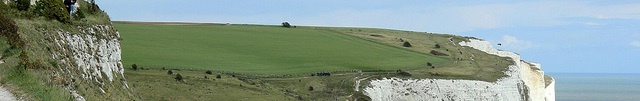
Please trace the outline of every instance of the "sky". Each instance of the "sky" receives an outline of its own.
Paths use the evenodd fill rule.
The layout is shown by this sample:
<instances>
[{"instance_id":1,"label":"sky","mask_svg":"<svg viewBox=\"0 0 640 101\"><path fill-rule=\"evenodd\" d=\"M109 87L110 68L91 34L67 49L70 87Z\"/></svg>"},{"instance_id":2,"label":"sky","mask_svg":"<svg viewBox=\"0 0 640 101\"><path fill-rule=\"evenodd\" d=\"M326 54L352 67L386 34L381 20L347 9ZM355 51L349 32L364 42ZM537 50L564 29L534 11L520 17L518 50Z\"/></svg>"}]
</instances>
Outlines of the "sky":
<instances>
[{"instance_id":1,"label":"sky","mask_svg":"<svg viewBox=\"0 0 640 101\"><path fill-rule=\"evenodd\" d=\"M521 55L523 60L539 63L544 71L549 73L640 73L640 1L634 0L525 0L476 0L470 1L454 0L450 1L438 0L316 0L170 0L96 0L102 9L108 13L113 21L209 22L214 23L257 24L278 25L285 20L293 25L312 26L369 27L451 34L477 37L493 43L495 48L516 52ZM496 45L501 42L501 46Z\"/></svg>"}]
</instances>

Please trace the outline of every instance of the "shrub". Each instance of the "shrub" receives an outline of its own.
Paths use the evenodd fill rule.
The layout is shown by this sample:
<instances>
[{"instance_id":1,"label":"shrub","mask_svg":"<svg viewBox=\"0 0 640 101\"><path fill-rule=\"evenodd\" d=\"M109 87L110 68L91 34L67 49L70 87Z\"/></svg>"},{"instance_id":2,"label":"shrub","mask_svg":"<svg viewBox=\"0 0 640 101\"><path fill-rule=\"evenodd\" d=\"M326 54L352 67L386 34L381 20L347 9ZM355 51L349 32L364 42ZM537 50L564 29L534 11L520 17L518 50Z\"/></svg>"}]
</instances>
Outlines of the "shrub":
<instances>
[{"instance_id":1,"label":"shrub","mask_svg":"<svg viewBox=\"0 0 640 101\"><path fill-rule=\"evenodd\" d=\"M18 46L22 46L23 42L22 42L20 37L18 33L17 34L18 28L15 22L10 18L0 15L0 35L5 36L8 40L8 44L9 44L13 47Z\"/></svg>"},{"instance_id":2,"label":"shrub","mask_svg":"<svg viewBox=\"0 0 640 101\"><path fill-rule=\"evenodd\" d=\"M404 47L412 47L412 45L407 41L406 40L403 44Z\"/></svg>"},{"instance_id":3,"label":"shrub","mask_svg":"<svg viewBox=\"0 0 640 101\"><path fill-rule=\"evenodd\" d=\"M173 74L172 70L170 70L166 73L169 75L172 75Z\"/></svg>"},{"instance_id":4,"label":"shrub","mask_svg":"<svg viewBox=\"0 0 640 101\"><path fill-rule=\"evenodd\" d=\"M439 52L434 50L431 50L430 53L437 56L450 56L444 53Z\"/></svg>"},{"instance_id":5,"label":"shrub","mask_svg":"<svg viewBox=\"0 0 640 101\"><path fill-rule=\"evenodd\" d=\"M216 78L219 79L221 78L221 75L216 75Z\"/></svg>"},{"instance_id":6,"label":"shrub","mask_svg":"<svg viewBox=\"0 0 640 101\"><path fill-rule=\"evenodd\" d=\"M137 70L138 68L137 64L132 64L132 68L133 70Z\"/></svg>"},{"instance_id":7,"label":"shrub","mask_svg":"<svg viewBox=\"0 0 640 101\"><path fill-rule=\"evenodd\" d=\"M30 0L17 0L16 2L16 6L18 10L23 11L27 11L29 9L30 5Z\"/></svg>"},{"instance_id":8,"label":"shrub","mask_svg":"<svg viewBox=\"0 0 640 101\"><path fill-rule=\"evenodd\" d=\"M435 48L440 48L440 45L439 44L435 44Z\"/></svg>"},{"instance_id":9,"label":"shrub","mask_svg":"<svg viewBox=\"0 0 640 101\"><path fill-rule=\"evenodd\" d=\"M285 27L290 28L292 26L287 22L283 22L282 25L282 27Z\"/></svg>"},{"instance_id":10,"label":"shrub","mask_svg":"<svg viewBox=\"0 0 640 101\"><path fill-rule=\"evenodd\" d=\"M70 23L70 19L69 12L68 13L64 4L58 0L40 0L36 3L35 10L36 14L43 16L49 19L54 19L60 22L65 23Z\"/></svg>"},{"instance_id":11,"label":"shrub","mask_svg":"<svg viewBox=\"0 0 640 101\"><path fill-rule=\"evenodd\" d=\"M427 66L431 66L433 65L429 62L428 61Z\"/></svg>"},{"instance_id":12,"label":"shrub","mask_svg":"<svg viewBox=\"0 0 640 101\"><path fill-rule=\"evenodd\" d=\"M207 74L212 74L212 71L211 70L207 70L206 73Z\"/></svg>"},{"instance_id":13,"label":"shrub","mask_svg":"<svg viewBox=\"0 0 640 101\"><path fill-rule=\"evenodd\" d=\"M183 79L183 77L179 74L177 74L175 78L177 81L182 81Z\"/></svg>"},{"instance_id":14,"label":"shrub","mask_svg":"<svg viewBox=\"0 0 640 101\"><path fill-rule=\"evenodd\" d=\"M403 76L413 76L411 74L405 71L401 71L397 73L400 75Z\"/></svg>"},{"instance_id":15,"label":"shrub","mask_svg":"<svg viewBox=\"0 0 640 101\"><path fill-rule=\"evenodd\" d=\"M311 91L313 91L315 89L311 86L309 86L308 90Z\"/></svg>"}]
</instances>

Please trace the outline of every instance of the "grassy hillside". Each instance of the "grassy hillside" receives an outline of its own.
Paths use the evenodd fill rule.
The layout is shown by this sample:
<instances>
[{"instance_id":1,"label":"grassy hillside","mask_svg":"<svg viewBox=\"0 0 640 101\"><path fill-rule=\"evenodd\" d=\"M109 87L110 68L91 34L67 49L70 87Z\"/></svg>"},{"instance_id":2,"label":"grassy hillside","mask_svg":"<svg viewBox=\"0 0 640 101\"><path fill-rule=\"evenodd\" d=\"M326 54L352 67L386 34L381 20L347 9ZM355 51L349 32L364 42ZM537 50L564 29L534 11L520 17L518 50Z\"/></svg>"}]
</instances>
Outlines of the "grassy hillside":
<instances>
[{"instance_id":1,"label":"grassy hillside","mask_svg":"<svg viewBox=\"0 0 640 101\"><path fill-rule=\"evenodd\" d=\"M130 67L132 63L145 68L136 70L128 69L125 74L131 87L139 98L143 100L207 100L211 99L230 100L357 100L364 100L368 99L361 91L355 90L365 88L370 80L385 77L460 79L479 80L492 82L503 76L507 66L512 64L505 58L491 55L469 47L463 47L456 44L462 41L466 41L469 37L463 37L451 35L383 29L326 27L299 26L295 28L285 28L277 26L255 25L214 24L136 22L114 22L115 27L119 30L122 40L121 46L123 51L122 55L125 66ZM312 76L307 74L318 72L331 72L331 76ZM186 77L181 82L174 79L178 73ZM403 43L409 41L413 47L404 47ZM446 55L439 56L432 54L432 50ZM205 70L213 70L213 74L206 74ZM174 74L166 74L170 69ZM401 68L403 72L395 71ZM221 78L214 77L221 74Z\"/></svg>"},{"instance_id":2,"label":"grassy hillside","mask_svg":"<svg viewBox=\"0 0 640 101\"><path fill-rule=\"evenodd\" d=\"M151 67L165 67L191 69L205 69L247 73L272 74L292 74L355 69L362 70L383 69L388 70L403 69L413 67L424 67L429 62L437 64L445 64L449 61L442 58L376 43L352 36L329 30L317 30L305 28L286 28L274 26L232 25L168 25L121 23L113 23L119 31L122 38L123 61L125 66L130 66L134 64Z\"/></svg>"}]
</instances>

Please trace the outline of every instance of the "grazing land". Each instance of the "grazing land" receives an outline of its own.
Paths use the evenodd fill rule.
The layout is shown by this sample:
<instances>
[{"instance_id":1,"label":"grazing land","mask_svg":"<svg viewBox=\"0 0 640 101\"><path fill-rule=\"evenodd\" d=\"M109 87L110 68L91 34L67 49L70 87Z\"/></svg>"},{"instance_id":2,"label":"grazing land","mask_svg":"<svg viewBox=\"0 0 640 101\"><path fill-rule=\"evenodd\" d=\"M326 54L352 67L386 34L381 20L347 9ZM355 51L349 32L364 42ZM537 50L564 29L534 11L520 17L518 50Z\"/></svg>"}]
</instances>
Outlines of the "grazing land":
<instances>
[{"instance_id":1,"label":"grazing land","mask_svg":"<svg viewBox=\"0 0 640 101\"><path fill-rule=\"evenodd\" d=\"M129 85L138 98L144 100L310 100L367 100L361 89L367 86L369 80L386 77L460 79L479 80L493 82L500 78L505 76L504 72L508 65L512 64L507 58L491 55L469 47L463 47L456 44L471 38L452 35L384 29L364 28L330 27L297 26L293 28L287 28L271 25L217 24L197 23L114 22L114 26L119 30L122 40L121 46L123 63L128 69L125 73ZM177 74L181 74L183 80L176 80ZM131 69L132 64L137 64L137 69ZM410 43L412 47L406 47L404 43ZM204 71L212 71L211 74Z\"/></svg>"},{"instance_id":2,"label":"grazing land","mask_svg":"<svg viewBox=\"0 0 640 101\"><path fill-rule=\"evenodd\" d=\"M440 57L431 56L412 51L371 42L352 36L329 30L316 30L305 28L286 28L274 26L234 25L171 25L141 24L114 23L123 39L121 44L123 60L125 67L134 64L150 67L165 67L185 69L206 69L233 72L265 74L294 74L341 70L366 70L379 69L392 70L426 66L427 62L439 64L446 64L450 61Z\"/></svg>"}]
</instances>

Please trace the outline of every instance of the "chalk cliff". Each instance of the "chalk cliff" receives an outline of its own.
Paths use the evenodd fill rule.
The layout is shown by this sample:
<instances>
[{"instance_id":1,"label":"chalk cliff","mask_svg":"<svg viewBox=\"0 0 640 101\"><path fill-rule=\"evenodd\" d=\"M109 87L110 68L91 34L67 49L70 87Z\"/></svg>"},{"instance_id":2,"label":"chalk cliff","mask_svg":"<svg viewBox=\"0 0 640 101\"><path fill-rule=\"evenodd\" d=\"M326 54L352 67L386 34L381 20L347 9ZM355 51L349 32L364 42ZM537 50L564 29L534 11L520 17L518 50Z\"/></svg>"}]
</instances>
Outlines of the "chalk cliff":
<instances>
[{"instance_id":1,"label":"chalk cliff","mask_svg":"<svg viewBox=\"0 0 640 101\"><path fill-rule=\"evenodd\" d=\"M513 61L515 65L510 65L505 73L507 76L499 79L495 82L478 81L474 80L428 79L410 79L386 78L379 80L372 80L367 88L364 89L364 93L370 97L373 101L399 101L397 100L426 101L440 100L449 101L555 101L555 89L553 88L555 83L551 82L548 86L545 85L544 72L540 70L540 64L523 61L518 54L511 52L498 50L492 47L489 42L476 39L469 39L468 43L465 41L458 43L459 45L474 48L484 52L502 57L510 57Z\"/></svg>"},{"instance_id":2,"label":"chalk cliff","mask_svg":"<svg viewBox=\"0 0 640 101\"><path fill-rule=\"evenodd\" d=\"M70 91L77 100L83 100L85 99L84 95L105 96L102 94L111 95L117 95L115 93L126 93L128 87L123 75L124 71L121 60L120 37L117 31L110 25L91 25L89 26L78 26L76 34L69 31L62 30L52 31L42 31L53 36L50 37L53 44L51 57L58 62L61 68L58 71L56 76L63 79L66 79L65 85L81 85L86 87L84 88L74 87L70 86L64 87ZM100 93L94 94L84 94L87 93L94 93L97 91ZM85 89L79 92L78 89Z\"/></svg>"}]
</instances>

